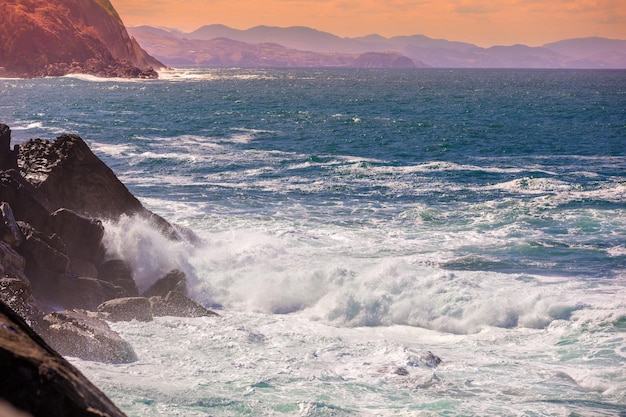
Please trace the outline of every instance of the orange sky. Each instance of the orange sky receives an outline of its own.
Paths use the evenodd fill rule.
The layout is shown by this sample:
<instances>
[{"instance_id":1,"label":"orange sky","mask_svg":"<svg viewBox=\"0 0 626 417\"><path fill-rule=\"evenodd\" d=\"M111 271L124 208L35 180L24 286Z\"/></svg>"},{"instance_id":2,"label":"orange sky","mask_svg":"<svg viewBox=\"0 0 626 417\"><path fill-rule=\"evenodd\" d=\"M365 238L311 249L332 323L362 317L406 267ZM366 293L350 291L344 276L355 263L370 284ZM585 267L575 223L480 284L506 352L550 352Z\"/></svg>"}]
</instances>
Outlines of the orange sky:
<instances>
[{"instance_id":1,"label":"orange sky","mask_svg":"<svg viewBox=\"0 0 626 417\"><path fill-rule=\"evenodd\" d=\"M388 37L398 35L423 34L430 37L470 42L482 46L521 44L536 46L567 38L598 36L626 40L626 0L391 0L387 1L367 0L356 1L342 0L265 0L261 1L231 0L110 0L127 26L147 25L170 27L191 31L205 24L221 23L242 30L258 25L281 26L306 26L348 37L360 36L375 33Z\"/></svg>"}]
</instances>

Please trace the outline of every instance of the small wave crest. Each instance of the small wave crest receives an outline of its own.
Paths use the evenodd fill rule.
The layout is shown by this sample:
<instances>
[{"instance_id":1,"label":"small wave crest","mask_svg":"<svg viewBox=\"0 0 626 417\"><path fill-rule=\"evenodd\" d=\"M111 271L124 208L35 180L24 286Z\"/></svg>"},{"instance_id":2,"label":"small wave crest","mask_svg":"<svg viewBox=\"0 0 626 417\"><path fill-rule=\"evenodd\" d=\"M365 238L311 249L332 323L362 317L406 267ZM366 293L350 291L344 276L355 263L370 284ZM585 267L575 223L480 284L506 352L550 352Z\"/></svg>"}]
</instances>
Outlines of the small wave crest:
<instances>
[{"instance_id":1,"label":"small wave crest","mask_svg":"<svg viewBox=\"0 0 626 417\"><path fill-rule=\"evenodd\" d=\"M101 77L93 75L87 74L68 74L63 76L63 78L69 78L87 82L103 83L110 82L114 82L118 83L122 82L127 83L135 83L148 81L146 79L136 78L129 78L107 77Z\"/></svg>"},{"instance_id":2,"label":"small wave crest","mask_svg":"<svg viewBox=\"0 0 626 417\"><path fill-rule=\"evenodd\" d=\"M24 122L24 124L18 124L11 127L11 130L18 131L36 129L43 129L44 127L43 123L41 122Z\"/></svg>"}]
</instances>

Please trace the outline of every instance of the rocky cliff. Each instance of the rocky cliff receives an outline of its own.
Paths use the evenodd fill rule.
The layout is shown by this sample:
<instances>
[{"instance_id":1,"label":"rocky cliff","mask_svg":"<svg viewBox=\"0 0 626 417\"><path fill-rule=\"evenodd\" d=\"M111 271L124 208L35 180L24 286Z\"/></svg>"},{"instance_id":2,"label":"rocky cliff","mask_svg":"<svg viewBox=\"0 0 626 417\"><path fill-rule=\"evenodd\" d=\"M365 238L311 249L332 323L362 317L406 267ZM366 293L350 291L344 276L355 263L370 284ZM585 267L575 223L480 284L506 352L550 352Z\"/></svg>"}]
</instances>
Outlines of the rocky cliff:
<instances>
[{"instance_id":1,"label":"rocky cliff","mask_svg":"<svg viewBox=\"0 0 626 417\"><path fill-rule=\"evenodd\" d=\"M154 78L158 75L153 69L165 67L162 63L152 57L140 47L136 40L129 36L118 14L108 0L3 0L0 5L0 76L34 77L45 76L57 76L72 73L83 73L107 77L144 78Z\"/></svg>"}]
</instances>

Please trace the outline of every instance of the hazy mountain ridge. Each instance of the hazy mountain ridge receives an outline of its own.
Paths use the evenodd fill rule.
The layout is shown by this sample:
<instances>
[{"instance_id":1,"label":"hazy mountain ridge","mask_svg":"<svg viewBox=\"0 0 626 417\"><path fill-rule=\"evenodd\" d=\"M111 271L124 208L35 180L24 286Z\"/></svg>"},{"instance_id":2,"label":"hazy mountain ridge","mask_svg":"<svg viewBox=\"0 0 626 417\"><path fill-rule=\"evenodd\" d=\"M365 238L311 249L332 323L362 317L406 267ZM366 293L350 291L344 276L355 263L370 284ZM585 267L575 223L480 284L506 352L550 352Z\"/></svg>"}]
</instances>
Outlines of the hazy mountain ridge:
<instances>
[{"instance_id":1,"label":"hazy mountain ridge","mask_svg":"<svg viewBox=\"0 0 626 417\"><path fill-rule=\"evenodd\" d=\"M176 65L167 54L159 53L160 42L166 39L171 49L176 42L195 42L196 47L218 38L224 38L252 45L271 43L282 46L293 51L307 51L325 54L351 54L358 55L371 52L397 52L413 60L419 67L422 62L426 66L460 68L626 68L626 40L617 40L601 38L588 38L570 39L546 44L540 47L532 47L523 45L480 47L469 43L430 38L424 35L399 36L388 38L375 34L353 38L342 38L332 34L305 27L290 27L286 28L259 26L245 30L234 29L223 25L207 25L189 33L166 29L161 29L145 26L128 29L148 51L170 65ZM210 52L211 47L207 44L203 48L205 53ZM189 52L188 60L194 61L193 52Z\"/></svg>"},{"instance_id":2,"label":"hazy mountain ridge","mask_svg":"<svg viewBox=\"0 0 626 417\"><path fill-rule=\"evenodd\" d=\"M225 27L219 27L211 35L221 35L210 39L193 39L182 33L147 26L129 28L129 30L153 56L172 66L238 67L360 67L379 68L400 67L404 68L425 67L423 63L417 62L397 52L385 51L374 54L369 53L318 52L307 49L295 49L261 38L254 44L226 37L234 32Z\"/></svg>"}]
</instances>

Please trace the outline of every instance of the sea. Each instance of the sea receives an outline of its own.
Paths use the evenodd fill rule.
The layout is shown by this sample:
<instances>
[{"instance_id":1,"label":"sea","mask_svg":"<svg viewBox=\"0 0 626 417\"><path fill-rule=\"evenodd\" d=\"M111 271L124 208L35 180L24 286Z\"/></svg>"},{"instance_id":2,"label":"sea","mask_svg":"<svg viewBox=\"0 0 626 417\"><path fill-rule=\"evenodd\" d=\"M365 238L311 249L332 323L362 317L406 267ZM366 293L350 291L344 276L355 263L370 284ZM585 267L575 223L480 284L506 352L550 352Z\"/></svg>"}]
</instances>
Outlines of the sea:
<instances>
[{"instance_id":1,"label":"sea","mask_svg":"<svg viewBox=\"0 0 626 417\"><path fill-rule=\"evenodd\" d=\"M35 137L51 139L64 133L79 134L147 208L197 234L195 242L166 240L150 223L132 216L105 221L108 256L127 259L142 291L174 267L186 272L190 297L221 316L198 318L160 317L151 322L110 323L111 327L132 345L140 360L129 364L107 364L68 358L130 417L284 416L626 416L626 70L430 69L217 69L185 68L163 71L159 80L126 80L73 76L37 79L0 79L0 121L11 126L14 145Z\"/></svg>"}]
</instances>

